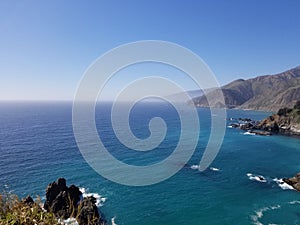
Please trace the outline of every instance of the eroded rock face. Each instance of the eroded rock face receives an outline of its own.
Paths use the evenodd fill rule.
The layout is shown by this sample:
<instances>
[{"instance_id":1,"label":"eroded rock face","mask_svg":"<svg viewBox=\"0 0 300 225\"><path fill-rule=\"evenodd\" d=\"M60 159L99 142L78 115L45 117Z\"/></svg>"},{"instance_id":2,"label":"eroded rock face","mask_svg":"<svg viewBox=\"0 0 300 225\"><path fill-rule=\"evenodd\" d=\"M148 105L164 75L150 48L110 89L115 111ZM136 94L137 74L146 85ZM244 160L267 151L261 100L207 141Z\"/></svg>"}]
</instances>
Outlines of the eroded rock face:
<instances>
[{"instance_id":1,"label":"eroded rock face","mask_svg":"<svg viewBox=\"0 0 300 225\"><path fill-rule=\"evenodd\" d=\"M283 181L289 185L291 186L298 191L300 191L300 173L296 174L295 176L291 178L284 178Z\"/></svg>"},{"instance_id":2,"label":"eroded rock face","mask_svg":"<svg viewBox=\"0 0 300 225\"><path fill-rule=\"evenodd\" d=\"M103 220L99 220L100 216L97 208L95 202L96 204L96 200L95 198L91 196L92 197L87 197L82 200L78 208L78 213L77 220L79 224L90 225L99 225L103 224Z\"/></svg>"},{"instance_id":3,"label":"eroded rock face","mask_svg":"<svg viewBox=\"0 0 300 225\"><path fill-rule=\"evenodd\" d=\"M54 182L49 184L46 190L46 200L44 204L44 209L48 211L51 209L54 201L60 193L65 191L66 189L67 191L66 180L63 178L59 178L58 180Z\"/></svg>"},{"instance_id":4,"label":"eroded rock face","mask_svg":"<svg viewBox=\"0 0 300 225\"><path fill-rule=\"evenodd\" d=\"M298 120L299 120L298 110L294 110L287 114L282 115L276 114L274 114L263 120L262 120L258 126L259 129L275 133L286 135L300 136L300 124Z\"/></svg>"},{"instance_id":5,"label":"eroded rock face","mask_svg":"<svg viewBox=\"0 0 300 225\"><path fill-rule=\"evenodd\" d=\"M72 217L76 218L79 225L105 225L106 223L104 219L100 217L96 204L96 199L93 197L86 197L82 199L82 194L78 187L74 185L67 187L65 178L59 178L58 180L49 184L46 190L46 200L44 204L44 209L55 214L59 218L68 219L66 218Z\"/></svg>"}]
</instances>

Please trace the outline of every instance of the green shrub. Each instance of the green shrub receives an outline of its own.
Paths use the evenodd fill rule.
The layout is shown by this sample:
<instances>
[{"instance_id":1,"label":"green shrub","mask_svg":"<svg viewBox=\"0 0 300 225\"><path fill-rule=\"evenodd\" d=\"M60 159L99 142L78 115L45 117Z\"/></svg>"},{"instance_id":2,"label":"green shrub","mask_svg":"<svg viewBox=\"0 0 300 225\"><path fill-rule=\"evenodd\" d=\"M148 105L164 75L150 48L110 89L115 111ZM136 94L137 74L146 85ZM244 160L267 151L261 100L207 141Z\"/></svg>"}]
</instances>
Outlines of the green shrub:
<instances>
[{"instance_id":1,"label":"green shrub","mask_svg":"<svg viewBox=\"0 0 300 225\"><path fill-rule=\"evenodd\" d=\"M292 109L290 108L285 107L285 108L278 109L280 110L276 113L279 115L280 116L286 115L292 111Z\"/></svg>"}]
</instances>

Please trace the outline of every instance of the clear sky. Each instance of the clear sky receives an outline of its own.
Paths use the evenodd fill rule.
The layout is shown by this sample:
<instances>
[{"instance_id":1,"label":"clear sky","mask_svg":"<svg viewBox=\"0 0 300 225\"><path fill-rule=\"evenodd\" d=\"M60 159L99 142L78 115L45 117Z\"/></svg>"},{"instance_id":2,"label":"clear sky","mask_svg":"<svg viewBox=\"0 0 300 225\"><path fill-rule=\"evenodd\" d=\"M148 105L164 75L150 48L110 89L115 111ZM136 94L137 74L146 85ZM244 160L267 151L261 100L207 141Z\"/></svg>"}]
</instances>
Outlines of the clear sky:
<instances>
[{"instance_id":1,"label":"clear sky","mask_svg":"<svg viewBox=\"0 0 300 225\"><path fill-rule=\"evenodd\" d=\"M248 78L259 75L277 73L296 66L300 65L300 1L294 0L254 0L248 1L218 0L192 0L184 1L173 0L99 1L50 0L46 1L29 1L1 0L0 8L0 100L24 99L57 100L72 100L78 84L85 70L95 59L107 51L119 45L134 41L145 40L162 40L174 42L188 48L197 54L208 64L220 83L224 84L238 78ZM189 86L186 88L193 89L193 85Z\"/></svg>"}]
</instances>

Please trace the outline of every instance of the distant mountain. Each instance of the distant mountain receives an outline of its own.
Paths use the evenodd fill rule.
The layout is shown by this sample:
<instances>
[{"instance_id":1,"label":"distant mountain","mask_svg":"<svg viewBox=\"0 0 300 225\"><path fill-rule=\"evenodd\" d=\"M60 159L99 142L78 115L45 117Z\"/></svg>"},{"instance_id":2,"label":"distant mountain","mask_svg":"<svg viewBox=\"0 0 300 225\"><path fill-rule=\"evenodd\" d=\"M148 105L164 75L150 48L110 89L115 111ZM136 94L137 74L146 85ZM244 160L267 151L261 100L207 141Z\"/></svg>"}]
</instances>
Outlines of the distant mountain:
<instances>
[{"instance_id":1,"label":"distant mountain","mask_svg":"<svg viewBox=\"0 0 300 225\"><path fill-rule=\"evenodd\" d=\"M274 75L259 76L248 80L238 79L220 88L224 95L226 107L229 108L235 108L259 110L276 111L283 107L292 107L300 98L300 66L290 70ZM196 106L203 107L208 107L207 98L204 95L193 98L193 102ZM214 90L207 94L214 98L217 94L217 90ZM218 102L213 102L212 107L219 107Z\"/></svg>"},{"instance_id":2,"label":"distant mountain","mask_svg":"<svg viewBox=\"0 0 300 225\"><path fill-rule=\"evenodd\" d=\"M203 91L201 90L194 90L192 91L188 91L185 93L178 93L167 96L170 97L175 100L178 101L183 102L181 101L185 101L185 97L184 97L186 93L191 97L190 98L194 99L194 98L203 96Z\"/></svg>"},{"instance_id":3,"label":"distant mountain","mask_svg":"<svg viewBox=\"0 0 300 225\"><path fill-rule=\"evenodd\" d=\"M190 90L192 91L187 91L184 93L177 93L167 96L169 97L173 99L175 99L173 100L179 102L183 102L187 101L185 99L185 94L187 93L190 97L192 99L196 99L194 98L200 97L204 95L204 91L202 90ZM204 90L207 92L210 92L216 89L214 88L209 88Z\"/></svg>"}]
</instances>

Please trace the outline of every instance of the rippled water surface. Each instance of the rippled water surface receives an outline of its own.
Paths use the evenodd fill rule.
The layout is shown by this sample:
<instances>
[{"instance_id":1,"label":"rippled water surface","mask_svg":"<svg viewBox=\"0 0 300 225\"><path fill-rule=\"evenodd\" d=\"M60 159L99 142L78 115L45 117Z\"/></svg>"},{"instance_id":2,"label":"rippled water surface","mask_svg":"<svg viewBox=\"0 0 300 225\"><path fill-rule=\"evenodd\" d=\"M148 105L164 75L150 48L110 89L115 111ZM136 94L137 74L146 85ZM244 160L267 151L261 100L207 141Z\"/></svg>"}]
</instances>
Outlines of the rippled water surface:
<instances>
[{"instance_id":1,"label":"rippled water surface","mask_svg":"<svg viewBox=\"0 0 300 225\"><path fill-rule=\"evenodd\" d=\"M117 184L103 178L94 171L84 160L76 144L72 128L72 103L17 103L1 102L0 107L0 184L2 189L8 189L21 196L29 194L44 196L45 189L48 183L53 181L60 177L65 177L69 185L73 183L83 188L88 192L97 193L106 199L101 209L109 221L114 217L117 224L132 225L176 225L189 224L193 225L236 224L300 224L300 194L277 183L281 178L291 176L300 171L300 139L278 136L258 136L246 135L243 131L230 128L226 128L226 134L221 150L210 169L202 173L197 170L197 166L207 143L210 132L210 109L198 109L201 126L198 146L192 158L177 174L167 180L155 185L143 187L130 187ZM149 120L155 116L163 117L168 127L166 139L153 151L142 153L130 150L123 146L114 135L110 121L110 104L104 104L97 106L95 115L98 131L102 141L115 158L134 165L149 165L162 160L172 153L180 135L180 123L177 112L167 103L143 103L136 106L132 111L130 118L130 124L134 134L140 138L147 138L150 134L147 128ZM228 117L249 117L253 119L261 119L270 114L265 112L227 110ZM109 161L106 166L114 174L114 168L109 168Z\"/></svg>"}]
</instances>

